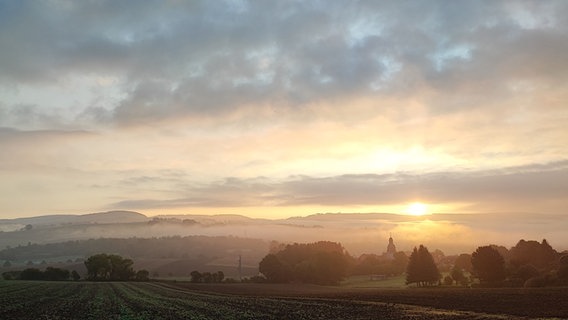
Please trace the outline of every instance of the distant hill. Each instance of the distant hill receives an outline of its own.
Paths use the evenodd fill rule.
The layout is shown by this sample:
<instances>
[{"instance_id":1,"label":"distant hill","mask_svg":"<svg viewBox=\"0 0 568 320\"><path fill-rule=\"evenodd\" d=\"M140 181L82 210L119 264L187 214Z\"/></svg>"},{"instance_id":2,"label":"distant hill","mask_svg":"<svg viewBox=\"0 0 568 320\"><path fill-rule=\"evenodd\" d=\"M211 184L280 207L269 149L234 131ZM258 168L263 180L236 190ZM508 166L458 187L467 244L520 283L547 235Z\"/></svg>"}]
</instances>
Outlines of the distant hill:
<instances>
[{"instance_id":1,"label":"distant hill","mask_svg":"<svg viewBox=\"0 0 568 320\"><path fill-rule=\"evenodd\" d=\"M160 219L173 219L184 220L186 219L193 220L200 224L204 226L222 224L257 224L274 223L274 220L257 218L252 218L241 215L235 214L202 215L188 214L183 215L159 215L151 218Z\"/></svg>"},{"instance_id":2,"label":"distant hill","mask_svg":"<svg viewBox=\"0 0 568 320\"><path fill-rule=\"evenodd\" d=\"M0 224L25 225L31 224L33 226L48 226L68 224L107 224L122 223L145 222L150 219L141 213L130 211L110 211L108 212L104 212L79 215L49 215L33 217L10 219L1 219Z\"/></svg>"},{"instance_id":3,"label":"distant hill","mask_svg":"<svg viewBox=\"0 0 568 320\"><path fill-rule=\"evenodd\" d=\"M546 239L562 251L567 249L568 235L565 231L568 227L568 214L497 213L475 214L438 214L415 216L384 213L320 213L307 216L282 219L267 219L251 218L240 215L177 215L147 216L133 211L111 211L81 215L55 215L38 217L0 220L0 250L4 248L78 240L106 238L146 238L176 236L231 236L247 238L251 237L268 241L274 240L281 243L310 242L325 240L340 242L353 254L369 253L382 254L391 235L395 238L397 249L408 251L420 244L449 253L472 252L478 245L496 243L512 246L522 237L532 239Z\"/></svg>"},{"instance_id":4,"label":"distant hill","mask_svg":"<svg viewBox=\"0 0 568 320\"><path fill-rule=\"evenodd\" d=\"M183 237L175 236L156 238L113 238L81 240L44 244L32 244L0 250L0 262L10 261L11 267L5 267L0 263L0 272L13 269L21 269L33 265L42 269L49 265L61 267L68 265L70 269L77 270L84 274L83 260L94 254L103 253L117 254L133 259L136 263L136 269L143 268L163 276L188 276L191 271L195 270L215 272L220 270L233 277L238 276L237 269L240 256L247 276L258 274L258 263L268 252L269 246L267 241L256 239L221 236L189 236Z\"/></svg>"}]
</instances>

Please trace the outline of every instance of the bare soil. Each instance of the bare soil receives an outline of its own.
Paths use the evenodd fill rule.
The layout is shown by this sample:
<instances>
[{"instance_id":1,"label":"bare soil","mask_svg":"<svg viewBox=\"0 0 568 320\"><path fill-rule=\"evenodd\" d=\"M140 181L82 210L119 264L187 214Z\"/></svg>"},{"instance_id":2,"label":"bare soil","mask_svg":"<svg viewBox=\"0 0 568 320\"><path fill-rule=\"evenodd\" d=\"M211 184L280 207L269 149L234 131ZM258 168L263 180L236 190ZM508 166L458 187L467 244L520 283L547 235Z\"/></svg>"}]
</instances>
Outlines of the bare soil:
<instances>
[{"instance_id":1,"label":"bare soil","mask_svg":"<svg viewBox=\"0 0 568 320\"><path fill-rule=\"evenodd\" d=\"M287 285L257 284L196 284L181 282L119 283L16 281L0 281L0 319L216 319L327 319L482 319L553 319L568 319L568 288L522 289L451 289L441 288L419 289L368 289L291 284Z\"/></svg>"},{"instance_id":2,"label":"bare soil","mask_svg":"<svg viewBox=\"0 0 568 320\"><path fill-rule=\"evenodd\" d=\"M400 304L433 308L450 311L467 311L471 312L534 318L553 318L568 319L568 287L536 288L456 288L441 287L425 288L351 288L295 284L212 284L168 283L174 286L191 290L213 292L226 294L263 297L268 296L288 298L314 298L335 299L351 301L381 302L393 305Z\"/></svg>"}]
</instances>

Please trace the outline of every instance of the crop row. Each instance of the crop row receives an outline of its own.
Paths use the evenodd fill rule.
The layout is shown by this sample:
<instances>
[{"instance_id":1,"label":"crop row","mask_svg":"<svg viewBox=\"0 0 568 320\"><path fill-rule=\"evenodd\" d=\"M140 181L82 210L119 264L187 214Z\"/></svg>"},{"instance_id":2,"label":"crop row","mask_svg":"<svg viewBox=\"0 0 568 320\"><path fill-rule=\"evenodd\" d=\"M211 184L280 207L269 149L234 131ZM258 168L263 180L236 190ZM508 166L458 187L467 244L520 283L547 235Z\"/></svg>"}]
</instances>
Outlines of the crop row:
<instances>
[{"instance_id":1,"label":"crop row","mask_svg":"<svg viewBox=\"0 0 568 320\"><path fill-rule=\"evenodd\" d=\"M480 315L455 314L450 312L431 314L431 310L405 306L396 306L378 302L358 301L346 299L302 298L291 298L252 296L243 296L198 292L172 287L158 283L101 283L79 282L48 282L0 281L0 319L181 319L418 319L431 319L476 318Z\"/></svg>"}]
</instances>

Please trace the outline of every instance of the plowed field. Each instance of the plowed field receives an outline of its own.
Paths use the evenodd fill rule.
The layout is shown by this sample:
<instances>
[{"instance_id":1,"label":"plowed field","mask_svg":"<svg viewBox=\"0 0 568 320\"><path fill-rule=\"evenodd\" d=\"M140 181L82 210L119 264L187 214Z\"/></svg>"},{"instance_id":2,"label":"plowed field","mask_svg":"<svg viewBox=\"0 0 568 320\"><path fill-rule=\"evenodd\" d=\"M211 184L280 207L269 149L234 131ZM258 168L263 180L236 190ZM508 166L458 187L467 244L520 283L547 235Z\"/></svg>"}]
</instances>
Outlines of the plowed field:
<instances>
[{"instance_id":1,"label":"plowed field","mask_svg":"<svg viewBox=\"0 0 568 320\"><path fill-rule=\"evenodd\" d=\"M539 303L535 301L530 315L515 313L515 305L504 309L492 307L463 308L464 300L469 296L483 296L484 289L456 290L462 297L444 304L444 298L439 292L451 292L451 290L384 290L380 291L364 290L344 290L340 288L256 285L252 286L241 285L195 286L182 284L150 283L112 283L0 281L0 319L515 319L519 315L534 317L554 317L563 318L567 315L565 302L559 300L558 308L545 312L540 310ZM566 291L561 290L547 296L558 295L558 299L565 298ZM483 299L470 299L471 304L482 303ZM513 303L508 296L504 303Z\"/></svg>"}]
</instances>

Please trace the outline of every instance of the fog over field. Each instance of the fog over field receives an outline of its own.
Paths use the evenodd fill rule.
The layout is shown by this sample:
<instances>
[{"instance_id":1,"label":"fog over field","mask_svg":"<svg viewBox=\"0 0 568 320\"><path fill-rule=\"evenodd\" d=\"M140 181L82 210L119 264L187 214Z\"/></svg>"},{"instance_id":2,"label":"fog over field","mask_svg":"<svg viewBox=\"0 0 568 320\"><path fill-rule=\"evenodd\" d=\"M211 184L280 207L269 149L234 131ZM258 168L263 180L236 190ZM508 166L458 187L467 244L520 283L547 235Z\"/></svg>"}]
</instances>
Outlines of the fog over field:
<instances>
[{"instance_id":1,"label":"fog over field","mask_svg":"<svg viewBox=\"0 0 568 320\"><path fill-rule=\"evenodd\" d=\"M199 235L212 236L228 236L266 240L268 249L268 242L273 240L283 243L295 243L312 242L325 240L341 242L350 253L357 256L364 253L382 254L386 249L388 238L392 235L399 250L408 252L420 244L425 244L432 249L439 249L447 254L470 253L477 247L482 245L495 244L512 247L521 239L541 241L545 237L559 252L568 249L568 236L565 231L568 226L568 217L553 215L531 214L437 214L419 217L390 214L358 214L338 213L316 214L304 217L293 217L286 219L254 219L236 215L174 215L149 217L131 212L111 212L107 213L84 215L48 216L7 220L0 220L0 238L4 246L26 245L30 242L40 244L76 240L107 238L140 238ZM29 231L25 229L26 225L33 226Z\"/></svg>"}]
</instances>

